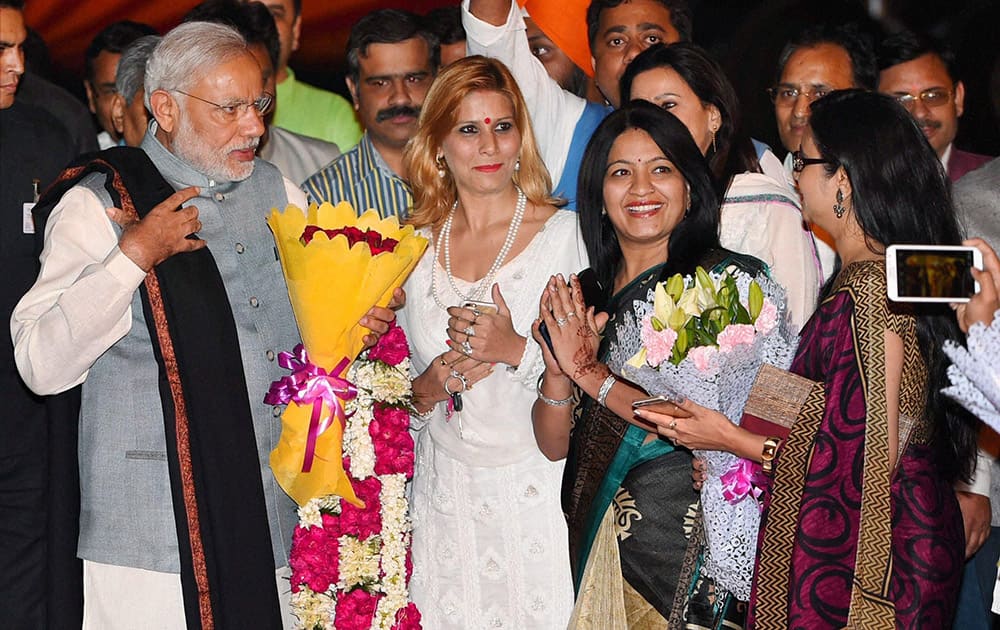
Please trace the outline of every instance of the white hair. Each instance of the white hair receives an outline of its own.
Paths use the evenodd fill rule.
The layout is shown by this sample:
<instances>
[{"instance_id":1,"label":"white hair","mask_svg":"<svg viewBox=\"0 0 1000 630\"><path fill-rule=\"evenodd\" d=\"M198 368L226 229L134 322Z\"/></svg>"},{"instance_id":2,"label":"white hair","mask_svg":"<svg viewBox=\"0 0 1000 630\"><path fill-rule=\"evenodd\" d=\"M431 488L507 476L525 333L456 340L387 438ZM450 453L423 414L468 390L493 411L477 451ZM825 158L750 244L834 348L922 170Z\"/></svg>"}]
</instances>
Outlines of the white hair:
<instances>
[{"instance_id":1,"label":"white hair","mask_svg":"<svg viewBox=\"0 0 1000 630\"><path fill-rule=\"evenodd\" d=\"M156 47L146 64L144 83L145 90L144 103L151 112L150 95L157 90L186 90L198 82L208 70L241 55L249 54L246 41L235 29L218 23L200 22L189 22L178 26L167 33Z\"/></svg>"},{"instance_id":2,"label":"white hair","mask_svg":"<svg viewBox=\"0 0 1000 630\"><path fill-rule=\"evenodd\" d=\"M146 64L151 54L162 38L158 35L148 35L139 38L132 43L122 52L116 73L116 90L124 98L127 105L131 105L136 95L143 89Z\"/></svg>"}]
</instances>

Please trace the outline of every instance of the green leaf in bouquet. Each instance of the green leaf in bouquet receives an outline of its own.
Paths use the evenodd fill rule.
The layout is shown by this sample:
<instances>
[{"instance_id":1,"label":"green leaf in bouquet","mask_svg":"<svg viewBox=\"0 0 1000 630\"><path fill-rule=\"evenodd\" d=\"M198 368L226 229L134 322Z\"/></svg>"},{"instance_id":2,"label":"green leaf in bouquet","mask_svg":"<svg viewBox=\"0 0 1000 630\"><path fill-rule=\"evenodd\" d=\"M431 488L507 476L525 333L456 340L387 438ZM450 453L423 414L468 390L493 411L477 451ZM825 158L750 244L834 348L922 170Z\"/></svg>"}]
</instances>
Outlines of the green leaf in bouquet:
<instances>
[{"instance_id":1,"label":"green leaf in bouquet","mask_svg":"<svg viewBox=\"0 0 1000 630\"><path fill-rule=\"evenodd\" d=\"M674 345L671 361L675 364L680 363L687 354L689 342L687 328L682 328L678 331L678 335Z\"/></svg>"},{"instance_id":2,"label":"green leaf in bouquet","mask_svg":"<svg viewBox=\"0 0 1000 630\"><path fill-rule=\"evenodd\" d=\"M752 324L753 320L750 315L746 308L738 302L736 303L737 311L736 316L734 319L734 323L745 324Z\"/></svg>"},{"instance_id":3,"label":"green leaf in bouquet","mask_svg":"<svg viewBox=\"0 0 1000 630\"><path fill-rule=\"evenodd\" d=\"M714 338L728 325L730 318L727 309L720 306L708 310L703 316L707 323L706 328Z\"/></svg>"},{"instance_id":4,"label":"green leaf in bouquet","mask_svg":"<svg viewBox=\"0 0 1000 630\"><path fill-rule=\"evenodd\" d=\"M685 289L683 277L678 273L671 277L665 284L665 289L667 293L673 300L676 303Z\"/></svg>"},{"instance_id":5,"label":"green leaf in bouquet","mask_svg":"<svg viewBox=\"0 0 1000 630\"><path fill-rule=\"evenodd\" d=\"M651 320L651 325L655 332L662 332L666 327L656 316L652 316L650 322Z\"/></svg>"},{"instance_id":6,"label":"green leaf in bouquet","mask_svg":"<svg viewBox=\"0 0 1000 630\"><path fill-rule=\"evenodd\" d=\"M761 311L764 300L764 295L762 290L756 281L751 281L749 286L748 299L749 313L752 322L755 322Z\"/></svg>"}]
</instances>

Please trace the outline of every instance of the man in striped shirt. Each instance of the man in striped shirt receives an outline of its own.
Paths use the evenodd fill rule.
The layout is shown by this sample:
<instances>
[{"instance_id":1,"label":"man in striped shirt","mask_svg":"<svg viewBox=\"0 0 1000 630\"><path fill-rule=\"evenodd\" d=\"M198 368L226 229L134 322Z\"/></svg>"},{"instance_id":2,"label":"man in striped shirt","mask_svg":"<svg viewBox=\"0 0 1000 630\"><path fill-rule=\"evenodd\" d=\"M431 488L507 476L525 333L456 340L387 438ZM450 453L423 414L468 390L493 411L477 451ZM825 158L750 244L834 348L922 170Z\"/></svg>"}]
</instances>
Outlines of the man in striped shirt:
<instances>
[{"instance_id":1,"label":"man in striped shirt","mask_svg":"<svg viewBox=\"0 0 1000 630\"><path fill-rule=\"evenodd\" d=\"M375 11L358 21L352 29L347 48L349 75L346 80L354 105L366 130L358 145L307 179L302 187L312 203L348 201L360 212L374 207L383 218L391 215L404 218L412 201L403 166L403 151L408 140L415 134L421 105L439 66L440 50L437 38L425 30L420 17L408 11L385 9Z\"/></svg>"}]
</instances>

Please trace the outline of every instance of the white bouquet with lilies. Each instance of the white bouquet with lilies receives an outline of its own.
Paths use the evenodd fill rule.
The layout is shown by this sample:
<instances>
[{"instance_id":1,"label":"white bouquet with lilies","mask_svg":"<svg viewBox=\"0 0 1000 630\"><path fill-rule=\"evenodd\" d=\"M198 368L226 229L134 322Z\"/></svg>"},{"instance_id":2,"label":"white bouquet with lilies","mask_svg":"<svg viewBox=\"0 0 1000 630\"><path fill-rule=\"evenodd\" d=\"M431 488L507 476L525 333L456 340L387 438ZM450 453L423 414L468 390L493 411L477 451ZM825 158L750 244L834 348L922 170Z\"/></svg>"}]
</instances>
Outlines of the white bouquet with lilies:
<instances>
[{"instance_id":1,"label":"white bouquet with lilies","mask_svg":"<svg viewBox=\"0 0 1000 630\"><path fill-rule=\"evenodd\" d=\"M758 370L765 362L783 369L789 367L798 341L787 325L784 289L763 274L756 277L732 267L720 273L711 273L698 266L694 277L677 275L656 285L645 302L634 302L635 319L626 318L625 326L635 326L643 347L623 364L622 375L643 387L651 394L669 394L694 401L705 407L718 410L738 425ZM763 481L759 465L723 451L695 451L695 455L706 460L708 478L701 491L707 546L705 574L715 579L718 586L744 601L749 598L760 513L759 502Z\"/></svg>"}]
</instances>

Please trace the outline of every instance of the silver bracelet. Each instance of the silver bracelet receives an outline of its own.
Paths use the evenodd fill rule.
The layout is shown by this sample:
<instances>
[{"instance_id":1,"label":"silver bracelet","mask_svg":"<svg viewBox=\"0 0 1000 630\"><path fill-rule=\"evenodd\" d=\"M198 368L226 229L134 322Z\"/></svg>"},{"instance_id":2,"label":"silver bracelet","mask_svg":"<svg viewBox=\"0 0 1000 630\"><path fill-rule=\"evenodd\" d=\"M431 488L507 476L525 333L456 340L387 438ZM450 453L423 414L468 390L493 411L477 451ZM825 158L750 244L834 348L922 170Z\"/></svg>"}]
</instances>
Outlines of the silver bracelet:
<instances>
[{"instance_id":1,"label":"silver bracelet","mask_svg":"<svg viewBox=\"0 0 1000 630\"><path fill-rule=\"evenodd\" d=\"M600 387L596 401L602 406L606 406L606 399L611 389L617 380L614 374L609 374Z\"/></svg>"},{"instance_id":2,"label":"silver bracelet","mask_svg":"<svg viewBox=\"0 0 1000 630\"><path fill-rule=\"evenodd\" d=\"M438 402L434 402L428 411L422 413L417 411L415 406L411 407L410 416L416 418L420 420L428 420L434 413L437 407Z\"/></svg>"},{"instance_id":3,"label":"silver bracelet","mask_svg":"<svg viewBox=\"0 0 1000 630\"><path fill-rule=\"evenodd\" d=\"M544 378L544 373L539 376L536 385L537 398L547 405L557 407L565 406L571 404L575 397L572 395L564 399L551 399L544 395L541 389L542 382Z\"/></svg>"}]
</instances>

